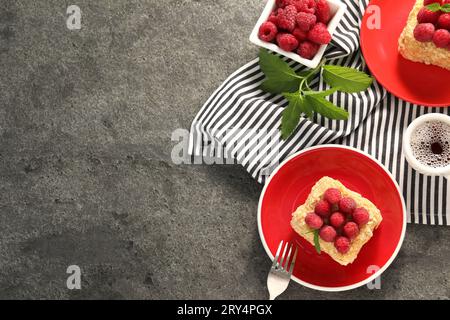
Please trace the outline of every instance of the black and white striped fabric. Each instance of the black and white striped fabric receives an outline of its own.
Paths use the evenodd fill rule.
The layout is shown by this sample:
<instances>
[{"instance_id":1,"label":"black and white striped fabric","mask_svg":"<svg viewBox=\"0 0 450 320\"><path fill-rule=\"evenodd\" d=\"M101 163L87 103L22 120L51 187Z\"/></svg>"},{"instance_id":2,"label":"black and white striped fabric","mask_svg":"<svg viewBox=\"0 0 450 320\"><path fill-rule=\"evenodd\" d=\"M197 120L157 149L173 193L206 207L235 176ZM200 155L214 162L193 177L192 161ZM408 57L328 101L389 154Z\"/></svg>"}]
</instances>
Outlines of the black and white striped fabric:
<instances>
[{"instance_id":1,"label":"black and white striped fabric","mask_svg":"<svg viewBox=\"0 0 450 320\"><path fill-rule=\"evenodd\" d=\"M415 171L408 165L402 152L402 136L408 125L413 119L426 113L437 112L450 114L449 108L428 108L408 103L389 94L376 81L367 92L354 94L336 93L329 98L336 104L345 107L351 115L348 121L329 120L318 115L311 120L302 118L299 126L288 141L281 140L278 131L281 119L281 113L288 103L281 96L264 93L258 87L265 77L259 67L257 58L242 67L230 76L211 96L193 121L190 134L189 152L192 156L197 157L234 160L244 166L249 173L262 184L275 167L291 154L308 147L323 144L340 144L354 147L373 155L385 165L397 180L404 195L409 214L408 222L437 225L450 225L450 186L445 178L424 176ZM359 49L359 30L362 17L369 0L344 0L348 8L345 15L333 36L333 41L325 53L328 63L353 67L368 71ZM319 77L312 83L315 89L326 89L326 85ZM291 66L298 70L304 67L288 60Z\"/></svg>"}]
</instances>

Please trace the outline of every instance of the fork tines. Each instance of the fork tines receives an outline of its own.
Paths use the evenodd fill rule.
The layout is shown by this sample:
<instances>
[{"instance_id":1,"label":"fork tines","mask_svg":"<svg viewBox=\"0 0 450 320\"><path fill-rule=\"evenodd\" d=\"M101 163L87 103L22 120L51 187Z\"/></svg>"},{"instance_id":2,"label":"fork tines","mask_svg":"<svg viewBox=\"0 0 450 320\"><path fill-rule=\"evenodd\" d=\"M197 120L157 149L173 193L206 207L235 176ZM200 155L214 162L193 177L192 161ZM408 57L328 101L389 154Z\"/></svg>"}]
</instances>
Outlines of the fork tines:
<instances>
[{"instance_id":1,"label":"fork tines","mask_svg":"<svg viewBox=\"0 0 450 320\"><path fill-rule=\"evenodd\" d=\"M291 275L294 267L298 249L299 248L295 247L295 251L292 260L290 260L294 246L294 244L289 245L287 241L284 246L284 241L281 241L278 248L275 256L273 261L272 268L276 270L281 270L286 272L290 274ZM280 258L280 254L283 249L283 252ZM291 261L290 264L289 265L289 261Z\"/></svg>"}]
</instances>

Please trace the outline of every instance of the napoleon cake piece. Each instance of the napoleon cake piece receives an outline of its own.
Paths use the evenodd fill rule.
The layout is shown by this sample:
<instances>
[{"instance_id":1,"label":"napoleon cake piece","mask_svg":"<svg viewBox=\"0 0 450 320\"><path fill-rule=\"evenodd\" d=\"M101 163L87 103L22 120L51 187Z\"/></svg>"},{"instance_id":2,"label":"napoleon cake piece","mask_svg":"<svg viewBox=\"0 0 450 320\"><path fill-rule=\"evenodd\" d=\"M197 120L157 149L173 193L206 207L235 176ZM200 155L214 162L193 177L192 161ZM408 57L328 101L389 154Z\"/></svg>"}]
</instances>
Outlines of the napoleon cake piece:
<instances>
[{"instance_id":1,"label":"napoleon cake piece","mask_svg":"<svg viewBox=\"0 0 450 320\"><path fill-rule=\"evenodd\" d=\"M354 262L363 246L372 238L374 230L378 228L383 219L379 209L370 201L359 194L348 189L340 181L327 177L322 177L314 186L305 203L296 209L292 216L291 225L296 232L314 246L315 244L314 238L318 233L318 243L320 247L320 251L326 253L332 257L335 261L344 266Z\"/></svg>"},{"instance_id":2,"label":"napoleon cake piece","mask_svg":"<svg viewBox=\"0 0 450 320\"><path fill-rule=\"evenodd\" d=\"M424 0L417 0L412 10L409 15L407 23L399 39L399 51L402 56L411 61L434 65L450 70L450 33L446 26L448 18L446 13L442 11L433 12L424 6Z\"/></svg>"}]
</instances>

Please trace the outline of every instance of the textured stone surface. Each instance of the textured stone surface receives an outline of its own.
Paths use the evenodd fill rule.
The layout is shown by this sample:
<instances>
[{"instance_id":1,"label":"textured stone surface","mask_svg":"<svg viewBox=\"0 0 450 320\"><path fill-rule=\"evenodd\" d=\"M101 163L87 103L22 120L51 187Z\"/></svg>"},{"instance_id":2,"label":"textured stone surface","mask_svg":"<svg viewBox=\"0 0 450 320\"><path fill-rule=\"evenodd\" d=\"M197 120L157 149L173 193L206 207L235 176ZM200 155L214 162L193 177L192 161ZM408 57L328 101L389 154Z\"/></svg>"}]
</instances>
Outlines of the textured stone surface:
<instances>
[{"instance_id":1,"label":"textured stone surface","mask_svg":"<svg viewBox=\"0 0 450 320\"><path fill-rule=\"evenodd\" d=\"M257 50L247 39L264 1L209 0L131 1L74 1L82 10L82 30L69 31L65 24L66 3L58 1L21 1L0 2L0 298L148 298L263 299L267 297L265 285L269 262L260 243L256 225L256 207L261 187L239 166L174 165L170 157L172 148L171 133L177 128L187 128L203 102L229 74L256 56ZM404 246L398 258L383 277L382 290L361 289L338 294L318 293L293 284L282 297L288 299L369 298L422 299L450 297L450 228L425 226L409 226ZM70 291L65 287L67 265L78 264L83 272L82 291Z\"/></svg>"}]
</instances>

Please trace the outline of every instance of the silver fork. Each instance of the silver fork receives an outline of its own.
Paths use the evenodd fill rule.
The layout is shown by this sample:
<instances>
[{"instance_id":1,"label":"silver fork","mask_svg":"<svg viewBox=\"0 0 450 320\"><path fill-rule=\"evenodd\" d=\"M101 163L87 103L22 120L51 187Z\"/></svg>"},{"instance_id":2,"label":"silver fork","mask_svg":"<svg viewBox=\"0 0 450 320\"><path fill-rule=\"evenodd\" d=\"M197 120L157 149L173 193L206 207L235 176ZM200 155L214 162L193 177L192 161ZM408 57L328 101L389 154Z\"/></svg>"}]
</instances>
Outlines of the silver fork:
<instances>
[{"instance_id":1,"label":"silver fork","mask_svg":"<svg viewBox=\"0 0 450 320\"><path fill-rule=\"evenodd\" d=\"M270 300L274 300L281 294L286 290L289 284L294 267L298 249L299 248L295 247L295 252L290 264L289 266L289 261L294 247L293 243L290 247L287 241L282 254L280 258L281 251L283 248L283 240L280 243L273 261L273 263L268 276L267 283L268 289L270 296Z\"/></svg>"}]
</instances>

